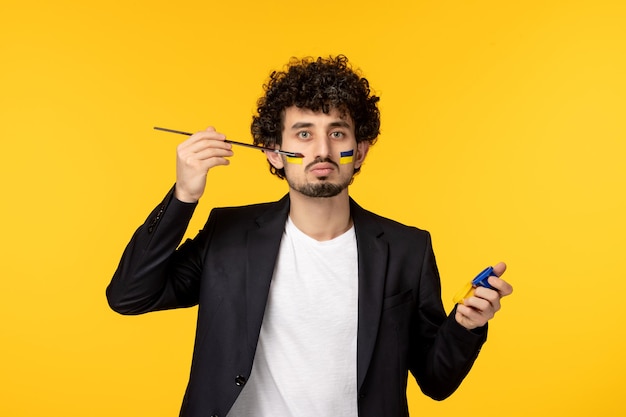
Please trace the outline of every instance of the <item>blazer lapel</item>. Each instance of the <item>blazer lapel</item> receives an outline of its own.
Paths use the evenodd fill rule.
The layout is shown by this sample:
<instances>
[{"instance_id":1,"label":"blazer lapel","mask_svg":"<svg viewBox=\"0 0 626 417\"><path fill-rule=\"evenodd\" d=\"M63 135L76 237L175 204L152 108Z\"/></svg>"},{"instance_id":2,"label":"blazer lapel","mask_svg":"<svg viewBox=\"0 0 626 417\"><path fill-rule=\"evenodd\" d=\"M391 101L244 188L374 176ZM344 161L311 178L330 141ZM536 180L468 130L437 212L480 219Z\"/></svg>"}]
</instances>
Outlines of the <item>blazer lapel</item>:
<instances>
[{"instance_id":1,"label":"blazer lapel","mask_svg":"<svg viewBox=\"0 0 626 417\"><path fill-rule=\"evenodd\" d=\"M383 302L388 252L388 244L382 239L383 231L376 220L371 214L363 209L351 199L351 212L355 227L358 252L358 268L359 282L358 294L359 298L358 305L357 366L357 374L358 388L360 389L364 380L373 353L378 331Z\"/></svg>"},{"instance_id":2,"label":"blazer lapel","mask_svg":"<svg viewBox=\"0 0 626 417\"><path fill-rule=\"evenodd\" d=\"M248 337L247 342L251 352L255 352L269 292L271 282L289 209L289 198L286 196L261 214L256 220L256 227L249 232L247 242L247 254L246 301L247 333Z\"/></svg>"}]
</instances>

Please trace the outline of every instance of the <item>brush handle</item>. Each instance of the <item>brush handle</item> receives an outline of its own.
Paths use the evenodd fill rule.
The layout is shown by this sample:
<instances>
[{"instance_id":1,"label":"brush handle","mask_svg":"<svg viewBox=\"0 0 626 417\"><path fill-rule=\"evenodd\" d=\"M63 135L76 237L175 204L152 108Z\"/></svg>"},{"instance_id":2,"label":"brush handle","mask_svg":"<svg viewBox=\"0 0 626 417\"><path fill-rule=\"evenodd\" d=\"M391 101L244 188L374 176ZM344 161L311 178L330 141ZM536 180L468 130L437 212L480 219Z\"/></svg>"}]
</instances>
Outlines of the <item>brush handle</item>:
<instances>
[{"instance_id":1,"label":"brush handle","mask_svg":"<svg viewBox=\"0 0 626 417\"><path fill-rule=\"evenodd\" d=\"M277 153L283 155L296 158L302 158L305 156L300 153L291 152L270 148L256 145L229 140L224 141L231 144L245 147L252 148L264 151L269 151ZM154 126L154 129L166 132L190 136L193 134L188 132L171 129L159 127Z\"/></svg>"}]
</instances>

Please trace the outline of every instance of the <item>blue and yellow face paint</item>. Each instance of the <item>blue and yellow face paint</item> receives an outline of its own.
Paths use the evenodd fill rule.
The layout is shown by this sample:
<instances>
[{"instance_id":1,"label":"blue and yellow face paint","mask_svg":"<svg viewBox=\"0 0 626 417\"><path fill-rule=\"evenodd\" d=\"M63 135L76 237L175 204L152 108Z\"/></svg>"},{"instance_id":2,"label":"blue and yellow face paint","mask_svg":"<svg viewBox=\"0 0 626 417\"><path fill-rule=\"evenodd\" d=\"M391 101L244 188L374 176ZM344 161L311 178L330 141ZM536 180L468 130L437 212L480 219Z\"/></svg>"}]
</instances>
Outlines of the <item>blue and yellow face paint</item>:
<instances>
[{"instance_id":1,"label":"blue and yellow face paint","mask_svg":"<svg viewBox=\"0 0 626 417\"><path fill-rule=\"evenodd\" d=\"M353 154L354 156L354 150L350 150L348 151L344 151L340 153L340 164L345 164L352 163L354 159Z\"/></svg>"},{"instance_id":2,"label":"blue and yellow face paint","mask_svg":"<svg viewBox=\"0 0 626 417\"><path fill-rule=\"evenodd\" d=\"M285 156L286 163L287 162L293 164L303 164L303 157Z\"/></svg>"}]
</instances>

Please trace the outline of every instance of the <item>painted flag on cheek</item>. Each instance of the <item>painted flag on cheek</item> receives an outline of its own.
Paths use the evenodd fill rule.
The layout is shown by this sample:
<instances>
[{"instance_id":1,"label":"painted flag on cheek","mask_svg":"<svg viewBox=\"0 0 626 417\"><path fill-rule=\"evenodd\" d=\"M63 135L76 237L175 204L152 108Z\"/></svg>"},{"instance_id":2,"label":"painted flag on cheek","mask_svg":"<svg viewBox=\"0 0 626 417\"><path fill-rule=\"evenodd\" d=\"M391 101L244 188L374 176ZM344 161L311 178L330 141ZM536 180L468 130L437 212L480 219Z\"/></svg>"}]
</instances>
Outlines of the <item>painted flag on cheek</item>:
<instances>
[{"instance_id":1,"label":"painted flag on cheek","mask_svg":"<svg viewBox=\"0 0 626 417\"><path fill-rule=\"evenodd\" d=\"M299 157L295 157L287 156L285 158L286 162L293 164L303 164L303 158Z\"/></svg>"},{"instance_id":2,"label":"painted flag on cheek","mask_svg":"<svg viewBox=\"0 0 626 417\"><path fill-rule=\"evenodd\" d=\"M353 160L354 150L350 150L348 151L344 151L340 153L340 164L347 164L353 162Z\"/></svg>"}]
</instances>

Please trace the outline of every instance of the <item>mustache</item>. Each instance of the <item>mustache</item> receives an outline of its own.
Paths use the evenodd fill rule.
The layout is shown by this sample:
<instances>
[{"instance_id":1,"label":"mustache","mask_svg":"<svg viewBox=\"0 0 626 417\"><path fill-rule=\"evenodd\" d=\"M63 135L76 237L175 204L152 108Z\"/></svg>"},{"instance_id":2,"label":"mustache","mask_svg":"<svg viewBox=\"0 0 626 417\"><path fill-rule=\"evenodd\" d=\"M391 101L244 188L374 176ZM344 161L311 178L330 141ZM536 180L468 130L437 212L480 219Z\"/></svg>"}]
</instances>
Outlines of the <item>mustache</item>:
<instances>
[{"instance_id":1,"label":"mustache","mask_svg":"<svg viewBox=\"0 0 626 417\"><path fill-rule=\"evenodd\" d=\"M305 169L307 170L311 169L312 166L319 163L329 163L333 165L338 169L339 169L339 165L329 157L321 158L323 157L317 157L317 158L307 165Z\"/></svg>"}]
</instances>

